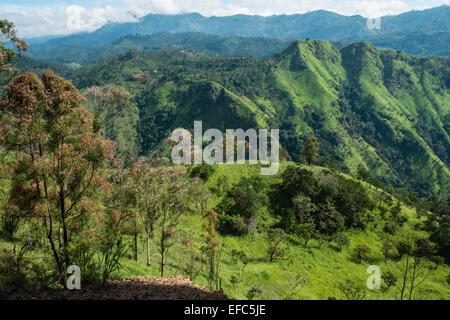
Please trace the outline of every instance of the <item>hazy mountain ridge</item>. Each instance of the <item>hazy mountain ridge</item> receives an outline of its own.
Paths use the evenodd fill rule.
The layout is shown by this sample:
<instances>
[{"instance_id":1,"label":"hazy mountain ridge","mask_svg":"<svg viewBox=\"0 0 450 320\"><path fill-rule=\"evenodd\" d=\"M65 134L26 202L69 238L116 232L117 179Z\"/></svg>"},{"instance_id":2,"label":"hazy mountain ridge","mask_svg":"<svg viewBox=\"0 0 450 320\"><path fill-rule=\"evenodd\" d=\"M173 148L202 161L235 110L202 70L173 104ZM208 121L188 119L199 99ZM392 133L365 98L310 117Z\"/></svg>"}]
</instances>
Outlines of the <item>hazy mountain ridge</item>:
<instances>
[{"instance_id":1,"label":"hazy mountain ridge","mask_svg":"<svg viewBox=\"0 0 450 320\"><path fill-rule=\"evenodd\" d=\"M51 39L44 43L33 44L31 48L35 58L43 58L56 55L50 51L60 48L65 48L66 55L71 56L67 51L71 49L84 52L95 50L91 48L83 49L83 47L96 47L109 45L125 36L136 35L150 35L160 33L184 33L188 32L203 33L211 35L277 38L304 39L308 38L335 41L368 41L377 46L390 47L403 50L411 54L424 55L449 55L448 49L441 48L443 37L448 39L450 7L446 5L422 11L413 11L395 16L386 16L381 18L381 29L370 30L367 26L367 19L361 16L343 16L335 13L322 10L302 14L270 16L266 17L259 16L239 15L223 17L204 17L197 13L173 15L167 15L149 14L136 23L116 23L108 24L91 33L84 33ZM135 42L134 47L139 48L139 44ZM66 56L62 53L58 57L63 58ZM180 45L184 42L179 40ZM402 43L398 45L400 39Z\"/></svg>"},{"instance_id":2,"label":"hazy mountain ridge","mask_svg":"<svg viewBox=\"0 0 450 320\"><path fill-rule=\"evenodd\" d=\"M146 51L157 50L167 48L181 48L193 50L204 50L214 54L218 54L230 56L269 57L286 48L294 39L231 36L219 35L210 35L194 32L188 32L186 33L158 33L150 35L128 35L121 38L108 45L96 46L69 46L57 47L43 51L35 51L31 45L31 50L27 55L35 58L41 60L63 64L76 63L82 65L87 65L98 61L105 56L122 53L131 49L136 49L142 51Z\"/></svg>"}]
</instances>

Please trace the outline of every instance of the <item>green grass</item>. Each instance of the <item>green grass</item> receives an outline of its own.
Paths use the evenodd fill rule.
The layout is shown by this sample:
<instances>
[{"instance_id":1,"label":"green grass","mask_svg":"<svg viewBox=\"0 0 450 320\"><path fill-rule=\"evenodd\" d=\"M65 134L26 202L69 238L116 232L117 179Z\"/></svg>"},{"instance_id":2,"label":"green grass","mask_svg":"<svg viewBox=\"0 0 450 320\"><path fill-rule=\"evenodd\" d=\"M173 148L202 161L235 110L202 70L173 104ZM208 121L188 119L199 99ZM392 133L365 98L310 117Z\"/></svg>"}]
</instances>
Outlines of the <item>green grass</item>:
<instances>
[{"instance_id":1,"label":"green grass","mask_svg":"<svg viewBox=\"0 0 450 320\"><path fill-rule=\"evenodd\" d=\"M352 278L364 285L369 275L366 272L368 265L379 265L382 273L387 271L382 252L382 243L380 239L381 224L378 216L374 223L370 223L365 231L349 230L344 234L350 239L350 246L339 251L334 243L325 241L322 244L313 239L305 246L293 236L286 244L287 252L284 258L271 263L266 253L267 245L263 228L259 228L257 233L239 237L226 235L220 274L224 291L231 299L247 299L247 294L253 287L261 290L262 294L257 294L255 298L276 299L327 299L331 297L338 299L346 298L337 288L337 284L344 279ZM148 268L145 264L145 256L144 239L140 237L138 262L133 261L130 250L127 258L122 260L123 268L115 277L129 277L143 275L159 275L159 262L160 256L155 245L151 249L152 266ZM419 297L423 299L450 299L450 287L445 280L450 268L441 264L436 271L432 272L421 288ZM258 166L218 165L214 174L205 185L214 191L217 186L217 179L222 176L226 176L230 184L236 183L241 177L258 174ZM188 258L182 245L175 245L169 252L166 276L186 275L182 267L186 265ZM185 217L181 229L181 237L193 236L201 243L204 236L202 229L203 218L195 213ZM386 290L384 283L381 290L366 290L366 299L394 299L399 298L394 287ZM363 244L371 248L368 257L360 263L353 262L351 254L353 249L357 244ZM233 262L230 252L235 249L244 251L250 260L241 274L242 264ZM202 286L208 286L206 265L203 265L201 273L193 280ZM403 205L402 213L408 217L411 223L417 222L415 210ZM214 192L209 200L209 207L213 209L220 199ZM304 283L294 288L293 284L298 275ZM381 191L371 186L369 193L373 197ZM233 276L240 277L240 281L234 284L230 281ZM311 167L315 173L319 174L323 168ZM289 164L282 163L281 171ZM131 237L128 242L131 246ZM378 214L376 209L373 213Z\"/></svg>"}]
</instances>

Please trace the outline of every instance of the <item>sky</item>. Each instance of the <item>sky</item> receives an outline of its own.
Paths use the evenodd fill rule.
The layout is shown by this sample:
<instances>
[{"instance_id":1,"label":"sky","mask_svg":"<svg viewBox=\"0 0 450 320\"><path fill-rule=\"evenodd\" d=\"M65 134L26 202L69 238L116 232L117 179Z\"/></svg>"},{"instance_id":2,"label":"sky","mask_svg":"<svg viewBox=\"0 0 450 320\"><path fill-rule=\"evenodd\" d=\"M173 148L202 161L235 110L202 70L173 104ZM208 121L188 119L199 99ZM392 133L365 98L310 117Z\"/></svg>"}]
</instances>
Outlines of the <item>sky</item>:
<instances>
[{"instance_id":1,"label":"sky","mask_svg":"<svg viewBox=\"0 0 450 320\"><path fill-rule=\"evenodd\" d=\"M7 19L15 23L19 36L29 38L50 35L61 35L94 30L109 22L132 22L149 13L172 14L197 12L205 16L224 16L236 14L253 14L266 16L277 14L287 14L302 13L322 9L331 11L346 15L353 15L358 14L370 18L401 13L412 10L421 10L446 4L450 5L450 0L61 0L0 0L0 19Z\"/></svg>"}]
</instances>

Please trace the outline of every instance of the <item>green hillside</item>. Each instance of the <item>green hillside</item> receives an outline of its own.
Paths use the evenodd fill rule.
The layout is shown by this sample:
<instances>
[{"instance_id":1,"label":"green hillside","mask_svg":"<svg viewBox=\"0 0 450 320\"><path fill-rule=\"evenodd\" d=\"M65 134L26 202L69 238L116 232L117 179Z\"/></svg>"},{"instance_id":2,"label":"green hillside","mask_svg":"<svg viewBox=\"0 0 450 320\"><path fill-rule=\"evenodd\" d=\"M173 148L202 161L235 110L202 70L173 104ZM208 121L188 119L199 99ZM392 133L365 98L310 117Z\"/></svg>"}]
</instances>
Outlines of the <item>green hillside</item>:
<instances>
[{"instance_id":1,"label":"green hillside","mask_svg":"<svg viewBox=\"0 0 450 320\"><path fill-rule=\"evenodd\" d=\"M204 120L204 130L208 128L268 127L280 129L281 144L295 161L301 156L301 145L305 138L312 135L318 137L321 144L321 156L343 162L353 173L361 166L369 169L383 182L416 191L421 195L448 195L450 182L449 164L450 154L449 122L450 118L449 87L450 59L433 57L419 58L398 51L377 49L366 43L355 43L339 49L324 41L299 41L270 59L210 56L206 53L182 50L167 50L145 53L133 51L106 59L101 63L73 71L68 75L80 89L113 84L130 92L139 111L139 119L133 129L139 137L139 153L145 155L155 150L174 128L181 126L192 128L194 120Z\"/></svg>"},{"instance_id":2,"label":"green hillside","mask_svg":"<svg viewBox=\"0 0 450 320\"><path fill-rule=\"evenodd\" d=\"M101 38L106 45L122 32L137 31L147 27L181 29L187 25L220 30L228 22L238 31L251 23L256 34L272 25L284 26L270 31L277 35L309 21L315 22L305 32L319 30L320 17L334 17L320 29L329 37L364 35L361 16L345 17L323 11L303 15L262 17L240 15L223 18L188 15L150 15L133 24L108 24L93 33L55 39L61 42L74 40L74 51L59 62L43 61L20 55L28 45L17 37L13 23L0 19L0 155L0 299L72 298L199 299L203 297L257 300L449 300L450 291L450 59L431 56L420 58L395 49L381 50L366 42L356 42L339 47L322 40L296 40L280 51L289 40L256 38L248 40L235 36L207 36L197 33L178 35L128 36L110 46L79 49L80 42ZM202 132L214 128L214 141L229 129L279 129L279 162L274 153L276 132L270 131L270 166L277 170L268 175L262 152L255 164L249 157L252 151L264 151L264 142L255 147L251 136L248 142L215 145L213 152L202 138L206 163L208 150L216 157L231 147L249 159L238 163L178 164L171 153L196 160L198 131L193 134L195 145L176 150L172 130L182 128L192 131L202 120ZM423 33L441 32L449 24L444 15L449 6L418 12L387 18L386 47L391 34L413 33L423 24ZM95 51L106 54L92 65ZM383 36L383 32L372 31L372 37ZM70 55L79 55L78 63Z\"/></svg>"},{"instance_id":3,"label":"green hillside","mask_svg":"<svg viewBox=\"0 0 450 320\"><path fill-rule=\"evenodd\" d=\"M200 213L210 209L220 211L221 204L234 188L249 179L259 196L269 196L279 186L286 187L288 182L283 172L289 168L298 168L302 174L311 174L321 190L318 199L311 200L317 203L326 194L336 197L333 201L336 208L332 216L318 216L325 221L336 218L343 211L338 202L341 197L349 197L357 201L358 196L367 197L364 204L355 214L360 216L363 224L349 228L342 226L335 230L331 220L327 222L327 228L331 228L329 235L326 228L312 235L308 243L296 233L287 233L279 244L278 253L272 261L269 252L272 241L269 235L272 229L280 232L284 215L276 210L272 201L257 201L256 205L254 230L240 236L225 231L220 237L220 256L216 262L219 266L218 277L222 288L228 297L236 299L301 299L310 300L345 299L395 300L400 298L404 272L413 270L403 267L408 255L396 253L391 257L386 250L397 241L408 243L411 236L428 239L427 219L416 208L408 206L368 183L355 180L347 175L321 167L297 166L292 163L284 162L278 175L260 178L259 166L241 165L218 165L211 167L200 185L196 186L198 194L208 194L203 210L183 215L177 229L176 239L166 259L166 276L185 275L200 285L211 286L203 243L206 236L204 228L205 217ZM151 266L145 266L146 254L144 234L138 234L136 250L131 234L132 229L125 229L123 241L127 248L126 253L120 261L121 267L111 275L112 280L145 275L159 275L161 254L157 251L160 234L157 227L150 248ZM404 299L447 300L450 294L448 282L449 269L447 265L417 257L418 267L416 277L417 285L411 297L408 297L412 279L410 273L406 279ZM371 290L366 287L367 269L371 264L380 267L382 277L380 290ZM0 248L10 249L23 246L21 238L11 238L2 233ZM346 195L342 185L334 193L328 193L342 182L352 189L351 194ZM193 166L186 168L192 177L196 168L204 168ZM223 215L219 215L221 221L232 212L227 210ZM304 192L301 185L295 184L296 192ZM35 263L48 263L38 259L29 260ZM358 248L365 248L359 259ZM347 290L352 290L356 295L346 295ZM257 189L257 180L261 189Z\"/></svg>"},{"instance_id":4,"label":"green hillside","mask_svg":"<svg viewBox=\"0 0 450 320\"><path fill-rule=\"evenodd\" d=\"M257 232L242 236L224 235L224 251L221 258L221 281L224 291L229 297L237 299L276 299L348 299L339 288L339 284L350 278L365 286L368 275L366 270L369 265L379 265L383 273L395 272L403 261L398 261L396 267L383 259L383 244L389 236L384 229L385 224L392 218L382 215L390 207L379 200L384 197L381 190L362 182L363 186L368 189L369 198L376 203L383 203L370 211L370 222L362 229L349 229L342 234L349 239L349 244L341 248L333 238L314 238L305 246L301 238L290 235L282 245L285 250L282 258L270 262L267 251L269 244L267 240L268 228L277 224L277 216L270 214L271 210L270 205L264 205L258 218ZM223 198L224 192L243 179L259 176L259 166L225 165L218 165L204 184L211 192L208 203L208 208L216 208ZM446 282L448 267L441 265L426 279L415 299L449 299L450 288ZM204 233L202 226L204 219L198 215L187 216L182 227L184 236L200 239ZM148 268L132 259L124 261L124 270L120 272L118 277L145 275L151 270L152 274L158 274L158 265ZM394 287L389 288L383 280L381 290L365 290L365 299L384 300L398 299L398 290ZM408 222L395 232L397 237L404 232L412 232L410 228L423 222L424 218L417 218L417 210L402 204L401 209L402 215L408 216ZM183 273L181 258L187 253L183 246L175 247L170 257L171 265L168 272L173 275ZM362 263L355 262L353 254L358 244L369 247L369 253ZM327 179L327 168L302 166L306 170L313 172L318 180ZM265 183L269 185L280 180L281 173L292 163L282 163L280 175L268 178ZM195 282L208 286L208 279L201 273L195 277ZM236 252L243 252L246 259L245 264L237 258ZM140 250L139 261L145 260L144 252ZM154 251L152 258L157 261L159 255Z\"/></svg>"}]
</instances>

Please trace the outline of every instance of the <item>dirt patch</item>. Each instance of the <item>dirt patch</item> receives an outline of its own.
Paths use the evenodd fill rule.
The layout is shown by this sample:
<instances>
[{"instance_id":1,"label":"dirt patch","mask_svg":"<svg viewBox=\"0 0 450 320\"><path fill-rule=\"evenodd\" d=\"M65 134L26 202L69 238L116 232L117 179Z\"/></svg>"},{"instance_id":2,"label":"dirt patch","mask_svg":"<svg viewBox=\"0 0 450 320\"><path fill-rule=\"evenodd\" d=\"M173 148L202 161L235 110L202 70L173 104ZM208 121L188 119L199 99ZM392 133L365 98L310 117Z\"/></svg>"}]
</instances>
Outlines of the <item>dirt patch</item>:
<instances>
[{"instance_id":1,"label":"dirt patch","mask_svg":"<svg viewBox=\"0 0 450 320\"><path fill-rule=\"evenodd\" d=\"M211 292L204 287L196 285L187 278L179 276L167 278L163 278L150 276L141 276L143 277L128 278L118 281L112 281L104 286L84 286L79 290L52 290L30 291L23 290L8 292L0 292L0 300L226 300L228 299L222 291Z\"/></svg>"}]
</instances>

